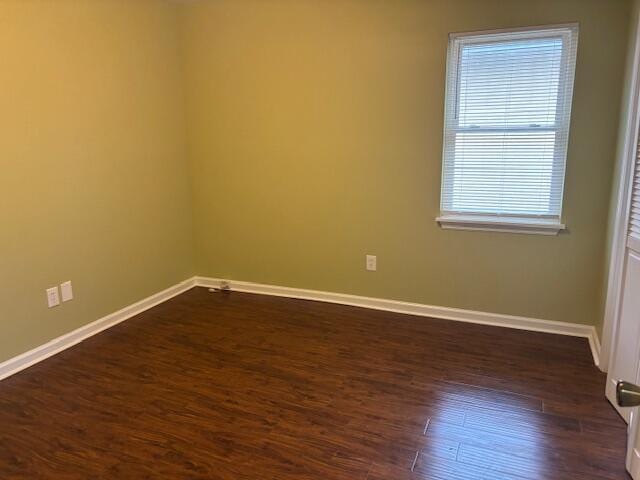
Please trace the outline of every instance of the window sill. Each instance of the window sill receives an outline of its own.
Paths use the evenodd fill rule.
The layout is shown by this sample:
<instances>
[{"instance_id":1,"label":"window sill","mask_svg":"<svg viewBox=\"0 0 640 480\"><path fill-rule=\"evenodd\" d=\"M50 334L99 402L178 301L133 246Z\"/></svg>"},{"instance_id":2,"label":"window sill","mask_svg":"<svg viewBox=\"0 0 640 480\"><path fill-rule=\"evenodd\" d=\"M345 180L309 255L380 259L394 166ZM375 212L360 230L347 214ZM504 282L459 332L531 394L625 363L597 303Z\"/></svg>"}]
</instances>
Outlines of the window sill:
<instances>
[{"instance_id":1,"label":"window sill","mask_svg":"<svg viewBox=\"0 0 640 480\"><path fill-rule=\"evenodd\" d=\"M482 216L476 215L457 215L449 214L435 218L443 229L485 231L493 231L511 233L546 235L557 235L560 231L566 229L565 225L560 223L554 219L541 219L521 217Z\"/></svg>"}]
</instances>

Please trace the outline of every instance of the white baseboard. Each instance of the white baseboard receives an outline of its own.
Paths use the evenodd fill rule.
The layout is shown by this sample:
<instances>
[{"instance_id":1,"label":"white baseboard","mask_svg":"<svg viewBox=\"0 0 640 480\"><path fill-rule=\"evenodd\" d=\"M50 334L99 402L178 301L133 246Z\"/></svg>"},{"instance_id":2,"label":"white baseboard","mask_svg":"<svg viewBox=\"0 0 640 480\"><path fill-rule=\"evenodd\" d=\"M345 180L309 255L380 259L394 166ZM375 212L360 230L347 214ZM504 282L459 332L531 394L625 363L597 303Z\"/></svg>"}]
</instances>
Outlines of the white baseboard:
<instances>
[{"instance_id":1,"label":"white baseboard","mask_svg":"<svg viewBox=\"0 0 640 480\"><path fill-rule=\"evenodd\" d=\"M0 381L28 367L60 352L94 335L157 305L195 286L195 279L192 278L179 283L120 310L54 339L42 345L6 361L0 364Z\"/></svg>"},{"instance_id":2,"label":"white baseboard","mask_svg":"<svg viewBox=\"0 0 640 480\"><path fill-rule=\"evenodd\" d=\"M595 328L591 326L532 318L429 305L345 294L270 285L197 276L195 280L197 286L210 287L219 287L222 280L227 281L232 290L242 292L334 303L399 313L479 324L587 338L589 342L595 365L599 364L600 345Z\"/></svg>"},{"instance_id":3,"label":"white baseboard","mask_svg":"<svg viewBox=\"0 0 640 480\"><path fill-rule=\"evenodd\" d=\"M595 365L602 370L600 362L601 350L601 345L599 337L596 330L594 326L592 333L588 338Z\"/></svg>"},{"instance_id":4,"label":"white baseboard","mask_svg":"<svg viewBox=\"0 0 640 480\"><path fill-rule=\"evenodd\" d=\"M588 338L595 365L599 365L600 343L595 328L591 326L516 316L428 305L385 299L262 284L238 281L228 281L232 290L243 292L340 304L406 314L464 322ZM194 277L175 285L46 343L22 354L0 363L0 381L81 342L82 341L186 291L195 286L210 287L219 287L221 279L205 277Z\"/></svg>"}]
</instances>

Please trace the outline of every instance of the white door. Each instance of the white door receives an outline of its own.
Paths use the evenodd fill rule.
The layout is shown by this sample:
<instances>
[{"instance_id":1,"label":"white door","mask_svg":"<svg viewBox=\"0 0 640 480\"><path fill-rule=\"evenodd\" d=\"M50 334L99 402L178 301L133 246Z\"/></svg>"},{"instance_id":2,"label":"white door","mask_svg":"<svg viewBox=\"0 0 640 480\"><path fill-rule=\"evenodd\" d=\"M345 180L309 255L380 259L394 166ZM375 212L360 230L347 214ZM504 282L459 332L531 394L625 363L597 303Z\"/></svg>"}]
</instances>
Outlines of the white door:
<instances>
[{"instance_id":1,"label":"white door","mask_svg":"<svg viewBox=\"0 0 640 480\"><path fill-rule=\"evenodd\" d=\"M607 397L629 424L632 410L627 408L619 408L615 401L615 387L617 382L621 380L638 383L638 374L640 363L640 244L637 249L629 246L631 242L628 242L625 255L623 277L623 286L619 311L620 315L618 326L618 337L614 351L611 366L608 373ZM639 239L634 243L640 243Z\"/></svg>"},{"instance_id":2,"label":"white door","mask_svg":"<svg viewBox=\"0 0 640 480\"><path fill-rule=\"evenodd\" d=\"M627 467L635 480L640 480L640 440L639 429L640 412L637 408L621 408L617 405L615 391L616 383L621 380L640 384L640 230L640 147L636 157L630 207L622 275L622 286L618 309L619 315L617 332L607 380L606 393L607 397L629 424L629 437L627 463Z\"/></svg>"}]
</instances>

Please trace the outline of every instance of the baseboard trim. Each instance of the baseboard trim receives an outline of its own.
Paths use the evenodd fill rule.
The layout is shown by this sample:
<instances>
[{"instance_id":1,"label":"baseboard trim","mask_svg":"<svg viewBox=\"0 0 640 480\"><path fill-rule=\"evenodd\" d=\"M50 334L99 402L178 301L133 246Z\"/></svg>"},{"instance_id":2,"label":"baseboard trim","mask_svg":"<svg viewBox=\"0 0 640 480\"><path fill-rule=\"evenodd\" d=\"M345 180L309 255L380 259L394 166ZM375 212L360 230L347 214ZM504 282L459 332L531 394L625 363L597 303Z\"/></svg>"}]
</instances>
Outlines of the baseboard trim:
<instances>
[{"instance_id":1,"label":"baseboard trim","mask_svg":"<svg viewBox=\"0 0 640 480\"><path fill-rule=\"evenodd\" d=\"M219 287L222 280L227 281L232 290L242 292L316 301L361 307L398 313L486 325L587 338L595 365L599 364L600 343L595 328L591 326L525 317L429 305L346 294L303 289L231 280L197 276L195 282L197 286L208 287Z\"/></svg>"},{"instance_id":2,"label":"baseboard trim","mask_svg":"<svg viewBox=\"0 0 640 480\"><path fill-rule=\"evenodd\" d=\"M599 368L604 372L604 371L601 367L600 359L601 355L601 345L597 330L593 327L592 334L588 338L595 365Z\"/></svg>"},{"instance_id":3,"label":"baseboard trim","mask_svg":"<svg viewBox=\"0 0 640 480\"><path fill-rule=\"evenodd\" d=\"M509 315L429 305L386 299L271 285L240 281L226 280L235 291L340 304L419 316L548 333L587 338L595 365L598 366L601 346L596 330L591 326ZM196 286L207 287L219 287L222 279L198 276L184 281L59 337L31 350L0 363L0 381L77 344L88 338L172 298Z\"/></svg>"},{"instance_id":4,"label":"baseboard trim","mask_svg":"<svg viewBox=\"0 0 640 480\"><path fill-rule=\"evenodd\" d=\"M42 345L8 360L0 364L0 381L79 343L86 339L174 297L196 286L195 278L191 278L177 284L117 311L52 340Z\"/></svg>"}]
</instances>

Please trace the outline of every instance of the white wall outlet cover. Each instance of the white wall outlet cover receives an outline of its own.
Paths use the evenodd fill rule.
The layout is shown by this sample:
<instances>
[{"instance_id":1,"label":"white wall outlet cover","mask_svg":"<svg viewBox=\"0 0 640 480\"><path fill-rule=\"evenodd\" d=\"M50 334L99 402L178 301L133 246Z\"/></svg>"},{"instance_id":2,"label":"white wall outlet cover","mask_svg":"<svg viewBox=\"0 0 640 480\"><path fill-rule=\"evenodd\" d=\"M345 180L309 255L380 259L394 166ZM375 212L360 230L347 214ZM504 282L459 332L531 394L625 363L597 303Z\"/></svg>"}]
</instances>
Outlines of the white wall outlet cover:
<instances>
[{"instance_id":1,"label":"white wall outlet cover","mask_svg":"<svg viewBox=\"0 0 640 480\"><path fill-rule=\"evenodd\" d=\"M73 298L73 292L72 285L71 281L68 281L61 284L60 287L62 302L66 302L72 300Z\"/></svg>"},{"instance_id":2,"label":"white wall outlet cover","mask_svg":"<svg viewBox=\"0 0 640 480\"><path fill-rule=\"evenodd\" d=\"M49 308L54 307L59 305L60 303L58 288L57 285L56 287L52 287L46 290L47 300L48 306Z\"/></svg>"},{"instance_id":3,"label":"white wall outlet cover","mask_svg":"<svg viewBox=\"0 0 640 480\"><path fill-rule=\"evenodd\" d=\"M377 269L377 256L371 255L366 255L366 269L369 271L376 271Z\"/></svg>"}]
</instances>

